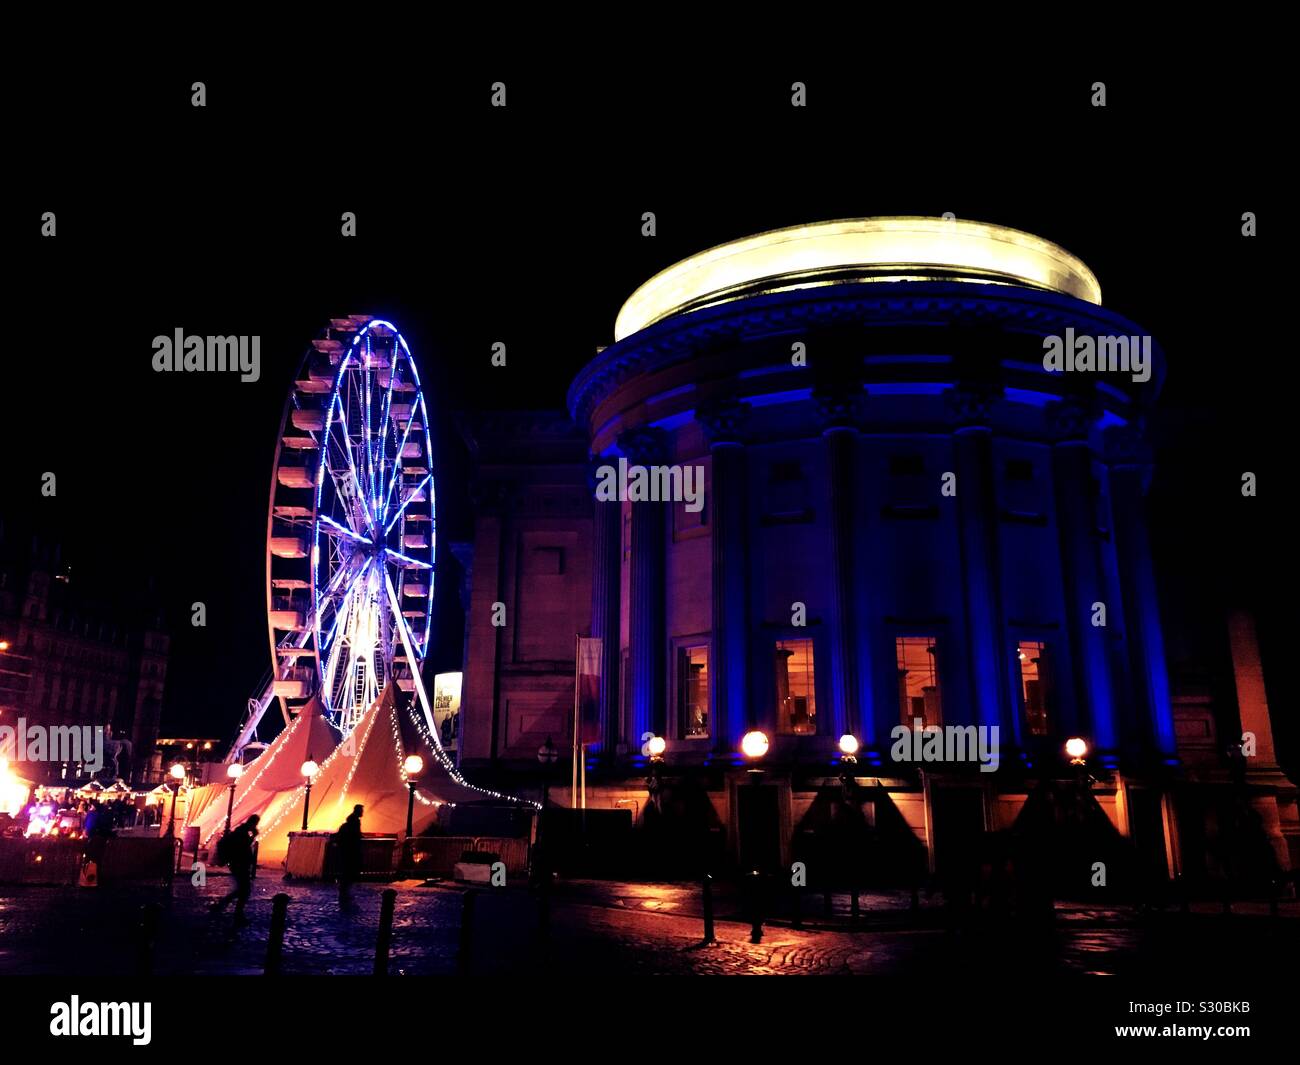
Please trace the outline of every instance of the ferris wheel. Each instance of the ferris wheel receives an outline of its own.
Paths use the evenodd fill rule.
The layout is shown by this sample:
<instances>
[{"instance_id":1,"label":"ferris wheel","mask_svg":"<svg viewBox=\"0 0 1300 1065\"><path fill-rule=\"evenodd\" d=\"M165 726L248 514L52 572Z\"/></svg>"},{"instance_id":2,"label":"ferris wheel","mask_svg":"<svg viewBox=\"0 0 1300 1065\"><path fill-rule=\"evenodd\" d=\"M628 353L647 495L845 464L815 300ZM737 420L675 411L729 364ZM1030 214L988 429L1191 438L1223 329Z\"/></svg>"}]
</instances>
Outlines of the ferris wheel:
<instances>
[{"instance_id":1,"label":"ferris wheel","mask_svg":"<svg viewBox=\"0 0 1300 1065\"><path fill-rule=\"evenodd\" d=\"M278 698L286 723L312 698L319 696L330 722L345 737L389 682L425 698L419 672L430 642L435 552L435 503L428 410L410 347L392 323L364 315L335 319L307 351L285 405L274 462L267 522L267 613L272 672L267 684L250 702L232 757L248 743L269 703Z\"/></svg>"}]
</instances>

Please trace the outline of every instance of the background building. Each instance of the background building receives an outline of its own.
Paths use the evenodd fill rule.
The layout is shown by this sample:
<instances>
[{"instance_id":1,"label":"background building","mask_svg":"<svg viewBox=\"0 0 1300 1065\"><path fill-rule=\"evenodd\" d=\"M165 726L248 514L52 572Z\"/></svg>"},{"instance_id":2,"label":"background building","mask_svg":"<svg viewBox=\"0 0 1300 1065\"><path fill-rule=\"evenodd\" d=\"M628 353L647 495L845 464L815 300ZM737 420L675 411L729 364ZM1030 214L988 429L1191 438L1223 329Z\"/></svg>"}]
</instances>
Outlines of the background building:
<instances>
[{"instance_id":1,"label":"background building","mask_svg":"<svg viewBox=\"0 0 1300 1065\"><path fill-rule=\"evenodd\" d=\"M30 726L104 726L117 744L119 774L131 783L144 783L157 736L165 683L170 640L149 589L115 589L111 596L98 596L88 575L73 572L57 543L0 522L0 644L7 645L0 652L0 724L14 725L20 717ZM24 772L31 777L72 781L85 776L82 766L62 763L30 764Z\"/></svg>"}]
</instances>

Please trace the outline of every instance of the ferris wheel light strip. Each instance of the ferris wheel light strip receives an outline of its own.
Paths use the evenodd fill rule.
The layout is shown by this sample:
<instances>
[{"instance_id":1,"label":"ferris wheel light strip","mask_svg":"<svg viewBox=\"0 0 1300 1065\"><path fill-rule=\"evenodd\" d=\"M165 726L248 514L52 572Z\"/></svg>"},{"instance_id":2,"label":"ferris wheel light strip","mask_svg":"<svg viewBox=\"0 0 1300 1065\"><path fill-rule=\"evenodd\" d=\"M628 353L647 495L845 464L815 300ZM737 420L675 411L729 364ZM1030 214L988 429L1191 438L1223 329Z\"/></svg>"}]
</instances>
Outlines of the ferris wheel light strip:
<instances>
[{"instance_id":1,"label":"ferris wheel light strip","mask_svg":"<svg viewBox=\"0 0 1300 1065\"><path fill-rule=\"evenodd\" d=\"M413 412L408 413L406 428L403 432L402 439L398 447L395 459L392 478L390 479L383 506L380 511L381 515L386 514L391 501L393 489L401 475L401 461L411 426L414 422Z\"/></svg>"},{"instance_id":2,"label":"ferris wheel light strip","mask_svg":"<svg viewBox=\"0 0 1300 1065\"><path fill-rule=\"evenodd\" d=\"M350 447L345 445L342 449L346 454L355 492L356 498L360 501L366 521L373 533L376 528L376 523L367 504L365 490L357 470ZM339 404L338 417L343 430L345 444L350 442L350 432L346 420L346 416L340 403L336 391L335 404Z\"/></svg>"},{"instance_id":3,"label":"ferris wheel light strip","mask_svg":"<svg viewBox=\"0 0 1300 1065\"><path fill-rule=\"evenodd\" d=\"M386 394L384 408L380 423L377 447L379 462L379 485L382 486L384 479L384 470L386 455L386 445L388 421L391 410L391 401L394 381L396 380L398 369L396 356L389 371L389 382ZM395 458L395 466L400 464L400 452ZM374 502L377 511L379 508L379 500L377 495ZM378 518L382 521L385 514L381 512Z\"/></svg>"},{"instance_id":4,"label":"ferris wheel light strip","mask_svg":"<svg viewBox=\"0 0 1300 1065\"><path fill-rule=\"evenodd\" d=\"M427 483L431 480L432 473L426 475L422 481L416 486L394 514L392 520L389 522L384 531L385 535L389 533L409 504ZM381 519L387 515L381 515Z\"/></svg>"},{"instance_id":5,"label":"ferris wheel light strip","mask_svg":"<svg viewBox=\"0 0 1300 1065\"><path fill-rule=\"evenodd\" d=\"M390 548L386 548L385 553L391 557L413 567L423 569L433 569L432 564L415 559Z\"/></svg>"},{"instance_id":6,"label":"ferris wheel light strip","mask_svg":"<svg viewBox=\"0 0 1300 1065\"><path fill-rule=\"evenodd\" d=\"M372 559L367 558L361 568L351 582L341 598L342 603L346 603L356 585L368 568ZM321 649L330 644L335 634L340 619L344 612L341 604L335 611L334 621L329 633L321 644ZM344 568L339 570L340 574L345 572Z\"/></svg>"},{"instance_id":7,"label":"ferris wheel light strip","mask_svg":"<svg viewBox=\"0 0 1300 1065\"><path fill-rule=\"evenodd\" d=\"M374 540L344 526L333 519L326 515L320 515L320 521L345 536L368 545L372 544Z\"/></svg>"}]
</instances>

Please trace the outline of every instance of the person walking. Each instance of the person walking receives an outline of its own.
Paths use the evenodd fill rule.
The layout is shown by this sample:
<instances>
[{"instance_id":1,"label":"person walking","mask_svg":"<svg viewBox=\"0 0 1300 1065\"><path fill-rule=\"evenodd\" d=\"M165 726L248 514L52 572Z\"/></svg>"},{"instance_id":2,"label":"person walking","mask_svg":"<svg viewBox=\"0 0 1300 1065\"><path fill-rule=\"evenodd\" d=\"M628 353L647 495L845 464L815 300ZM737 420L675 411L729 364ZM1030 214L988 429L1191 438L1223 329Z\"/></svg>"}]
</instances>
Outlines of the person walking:
<instances>
[{"instance_id":1,"label":"person walking","mask_svg":"<svg viewBox=\"0 0 1300 1065\"><path fill-rule=\"evenodd\" d=\"M361 867L361 842L362 838L361 821L364 806L356 805L335 836L340 910L352 909L351 888L359 876Z\"/></svg>"},{"instance_id":2,"label":"person walking","mask_svg":"<svg viewBox=\"0 0 1300 1065\"><path fill-rule=\"evenodd\" d=\"M224 834L218 844L217 864L227 865L235 882L234 888L225 896L212 905L212 912L222 913L231 900L235 900L235 924L247 924L247 919L244 914L245 907L250 895L253 865L253 845L258 832L259 816L253 815L229 833Z\"/></svg>"}]
</instances>

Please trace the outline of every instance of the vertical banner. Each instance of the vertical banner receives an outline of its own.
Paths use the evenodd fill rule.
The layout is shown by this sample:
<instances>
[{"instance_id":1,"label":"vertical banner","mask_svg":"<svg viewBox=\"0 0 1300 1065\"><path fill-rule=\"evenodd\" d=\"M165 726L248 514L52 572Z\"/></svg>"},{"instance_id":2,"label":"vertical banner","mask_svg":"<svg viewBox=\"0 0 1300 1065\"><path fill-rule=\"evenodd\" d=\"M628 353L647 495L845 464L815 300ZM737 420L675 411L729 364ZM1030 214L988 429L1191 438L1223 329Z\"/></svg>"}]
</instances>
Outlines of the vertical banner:
<instances>
[{"instance_id":1,"label":"vertical banner","mask_svg":"<svg viewBox=\"0 0 1300 1065\"><path fill-rule=\"evenodd\" d=\"M602 640L598 638L579 638L577 660L577 696L579 731L578 743L582 745L599 743L601 739L600 705L601 651Z\"/></svg>"},{"instance_id":2,"label":"vertical banner","mask_svg":"<svg viewBox=\"0 0 1300 1065\"><path fill-rule=\"evenodd\" d=\"M459 718L463 673L459 672L439 673L434 677L433 709L433 718L437 736L444 750L450 753L456 752L458 748L459 728Z\"/></svg>"}]
</instances>

